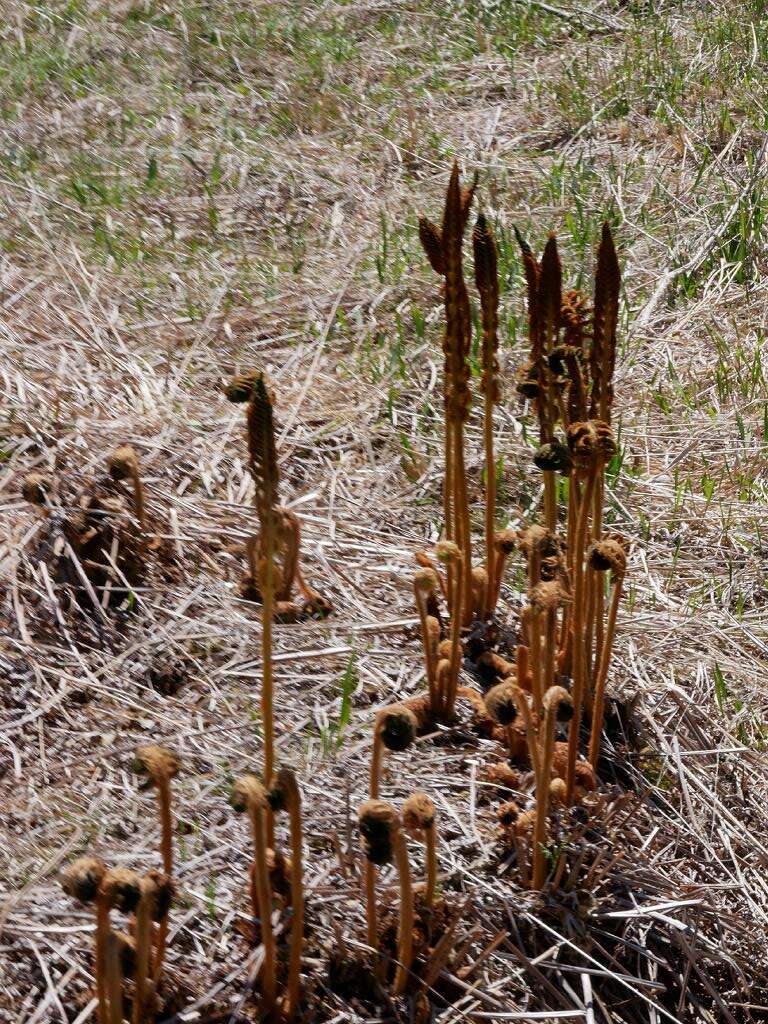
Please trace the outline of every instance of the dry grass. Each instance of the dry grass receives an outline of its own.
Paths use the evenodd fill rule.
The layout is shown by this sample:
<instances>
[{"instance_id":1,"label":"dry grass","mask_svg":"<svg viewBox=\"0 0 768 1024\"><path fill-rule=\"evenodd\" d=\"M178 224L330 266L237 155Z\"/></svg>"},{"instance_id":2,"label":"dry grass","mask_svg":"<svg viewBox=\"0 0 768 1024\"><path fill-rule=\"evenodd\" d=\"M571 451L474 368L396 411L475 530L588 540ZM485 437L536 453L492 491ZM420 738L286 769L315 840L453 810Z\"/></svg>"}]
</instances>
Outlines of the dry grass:
<instances>
[{"instance_id":1,"label":"dry grass","mask_svg":"<svg viewBox=\"0 0 768 1024\"><path fill-rule=\"evenodd\" d=\"M441 514L440 296L419 249L416 213L438 209L453 154L480 177L479 192L500 243L502 376L508 386L498 412L499 502L515 527L540 500L526 485L534 435L508 385L524 353L524 287L511 224L540 245L551 227L565 240L563 264L588 276L602 218L612 219L625 272L616 391L622 472L609 477L606 524L637 538L608 693L620 696L630 743L614 730L616 786L643 797L637 810L610 794L600 829L619 859L601 879L587 930L578 893L554 906L518 886L496 844L497 822L480 775L498 747L460 730L387 759L381 796L399 805L417 780L438 806L441 891L458 914L452 945L461 955L432 979L455 1019L502 1020L549 1009L563 1020L760 1021L768 1004L766 857L764 550L766 392L760 358L765 318L764 35L759 4L566 9L501 2L494 5L380 4L102 4L5 5L1 41L0 201L3 207L2 380L3 641L0 645L2 875L9 890L0 915L0 1019L27 1023L90 1018L92 916L64 897L55 878L64 863L85 849L140 872L158 865L159 831L129 769L135 747L157 741L180 753L185 768L176 785L180 903L172 913L166 970L192 1021L249 1019L256 955L247 949L249 834L226 806L232 778L261 766L259 612L237 592L254 519L241 413L218 393L222 380L260 364L275 383L283 498L301 517L307 574L334 603L330 620L275 626L278 761L297 767L306 822L307 978L320 1021L395 1020L400 1005L373 1006L331 991L325 980L329 949L360 950L366 931L354 810L366 793L371 724L377 708L423 690L423 663L411 593L413 552L436 540ZM75 485L104 473L107 454L127 442L140 456L149 524L167 540L171 557L155 560L131 612L76 615L60 607L40 552L44 521L18 494L22 475L36 470ZM468 429L469 494L481 505L482 436L473 420ZM520 602L521 565L502 590L501 611ZM152 686L171 665L181 688L167 696ZM383 900L396 903L393 875L379 884Z\"/></svg>"}]
</instances>

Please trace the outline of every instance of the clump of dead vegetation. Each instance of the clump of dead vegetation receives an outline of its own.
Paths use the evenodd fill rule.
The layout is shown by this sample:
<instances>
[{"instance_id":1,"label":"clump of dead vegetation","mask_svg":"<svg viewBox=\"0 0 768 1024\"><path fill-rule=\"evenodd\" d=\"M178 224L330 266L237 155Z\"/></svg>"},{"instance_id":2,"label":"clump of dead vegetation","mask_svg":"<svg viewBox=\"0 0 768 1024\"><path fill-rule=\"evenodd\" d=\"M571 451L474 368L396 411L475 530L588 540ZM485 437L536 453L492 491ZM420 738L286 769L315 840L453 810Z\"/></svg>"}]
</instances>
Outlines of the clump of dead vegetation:
<instances>
[{"instance_id":1,"label":"clump of dead vegetation","mask_svg":"<svg viewBox=\"0 0 768 1024\"><path fill-rule=\"evenodd\" d=\"M148 582L153 562L168 559L168 551L151 529L146 507L139 458L134 448L126 444L115 449L106 460L107 473L92 480L80 481L76 474L64 472L50 476L39 473L30 474L22 480L20 490L25 499L39 507L41 522L31 559L48 578L59 603L65 608L78 608L86 614L100 614L106 609L135 608L141 588Z\"/></svg>"}]
</instances>

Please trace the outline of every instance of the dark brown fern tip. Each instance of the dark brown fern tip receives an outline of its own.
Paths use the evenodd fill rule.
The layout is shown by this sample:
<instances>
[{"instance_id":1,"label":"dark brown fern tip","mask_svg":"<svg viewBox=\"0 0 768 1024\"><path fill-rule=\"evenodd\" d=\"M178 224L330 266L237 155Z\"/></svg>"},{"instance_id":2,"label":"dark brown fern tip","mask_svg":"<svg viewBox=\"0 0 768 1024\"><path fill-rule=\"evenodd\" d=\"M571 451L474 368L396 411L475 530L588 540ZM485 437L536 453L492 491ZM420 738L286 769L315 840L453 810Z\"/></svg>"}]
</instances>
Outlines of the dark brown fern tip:
<instances>
[{"instance_id":1,"label":"dark brown fern tip","mask_svg":"<svg viewBox=\"0 0 768 1024\"><path fill-rule=\"evenodd\" d=\"M229 401L237 404L241 404L250 401L256 382L261 376L261 371L252 371L236 376L224 385L222 389L225 396Z\"/></svg>"},{"instance_id":2,"label":"dark brown fern tip","mask_svg":"<svg viewBox=\"0 0 768 1024\"><path fill-rule=\"evenodd\" d=\"M401 752L407 749L415 740L418 726L418 721L413 711L403 704L395 704L381 710L377 716L377 729L383 744L389 751Z\"/></svg>"},{"instance_id":3,"label":"dark brown fern tip","mask_svg":"<svg viewBox=\"0 0 768 1024\"><path fill-rule=\"evenodd\" d=\"M575 348L579 351L583 349L587 328L587 319L589 312L586 297L576 288L563 293L560 314L560 327L563 332L564 341L566 346Z\"/></svg>"},{"instance_id":4,"label":"dark brown fern tip","mask_svg":"<svg viewBox=\"0 0 768 1024\"><path fill-rule=\"evenodd\" d=\"M436 812L435 804L425 792L415 792L403 802L401 814L403 825L407 832L414 838L420 838L422 832L429 830L435 824Z\"/></svg>"},{"instance_id":5,"label":"dark brown fern tip","mask_svg":"<svg viewBox=\"0 0 768 1024\"><path fill-rule=\"evenodd\" d=\"M550 372L559 382L561 378L564 378L567 372L567 365L566 361L569 354L569 345L558 345L550 351L547 357L547 364Z\"/></svg>"},{"instance_id":6,"label":"dark brown fern tip","mask_svg":"<svg viewBox=\"0 0 768 1024\"><path fill-rule=\"evenodd\" d=\"M361 804L358 813L358 819L360 832L364 842L366 855L371 862L378 865L382 865L391 862L393 855L393 840L394 834L401 825L396 811L392 805L380 800L369 800Z\"/></svg>"},{"instance_id":7,"label":"dark brown fern tip","mask_svg":"<svg viewBox=\"0 0 768 1024\"><path fill-rule=\"evenodd\" d=\"M573 716L574 712L573 700L569 692L564 688L560 686L551 686L546 692L543 699L543 703L545 711L554 711L556 720L560 722L565 722L570 721Z\"/></svg>"},{"instance_id":8,"label":"dark brown fern tip","mask_svg":"<svg viewBox=\"0 0 768 1024\"><path fill-rule=\"evenodd\" d=\"M510 829L514 826L520 815L520 809L517 803L511 799L501 804L496 811L497 819L502 829L506 830Z\"/></svg>"},{"instance_id":9,"label":"dark brown fern tip","mask_svg":"<svg viewBox=\"0 0 768 1024\"><path fill-rule=\"evenodd\" d=\"M442 277L445 273L445 263L443 249L442 233L440 228L424 216L419 215L419 237L423 249L433 270Z\"/></svg>"},{"instance_id":10,"label":"dark brown fern tip","mask_svg":"<svg viewBox=\"0 0 768 1024\"><path fill-rule=\"evenodd\" d=\"M101 883L99 893L104 896L109 906L126 914L134 911L140 899L141 893L140 878L137 873L128 869L119 867L110 869L105 874Z\"/></svg>"},{"instance_id":11,"label":"dark brown fern tip","mask_svg":"<svg viewBox=\"0 0 768 1024\"><path fill-rule=\"evenodd\" d=\"M511 725L516 719L518 712L515 696L515 685L509 682L501 682L489 690L484 699L486 710L493 720L502 726Z\"/></svg>"},{"instance_id":12,"label":"dark brown fern tip","mask_svg":"<svg viewBox=\"0 0 768 1024\"><path fill-rule=\"evenodd\" d=\"M470 187L462 188L460 194L460 202L462 222L462 235L466 228L472 203L479 180L479 173L475 171Z\"/></svg>"},{"instance_id":13,"label":"dark brown fern tip","mask_svg":"<svg viewBox=\"0 0 768 1024\"><path fill-rule=\"evenodd\" d=\"M601 572L611 571L616 575L622 575L626 572L627 554L619 540L611 538L605 538L592 544L588 552L588 559L590 567L594 570Z\"/></svg>"},{"instance_id":14,"label":"dark brown fern tip","mask_svg":"<svg viewBox=\"0 0 768 1024\"><path fill-rule=\"evenodd\" d=\"M171 878L162 871L151 869L144 877L144 883L152 887L154 897L152 907L152 919L157 922L162 921L169 913L176 894L175 886Z\"/></svg>"},{"instance_id":15,"label":"dark brown fern tip","mask_svg":"<svg viewBox=\"0 0 768 1024\"><path fill-rule=\"evenodd\" d=\"M99 889L107 870L106 866L101 859L90 856L84 856L73 861L61 876L61 885L66 894L85 904L91 903L96 899Z\"/></svg>"},{"instance_id":16,"label":"dark brown fern tip","mask_svg":"<svg viewBox=\"0 0 768 1024\"><path fill-rule=\"evenodd\" d=\"M539 368L537 363L531 362L517 369L515 380L515 388L518 394L527 399L533 399L538 397L540 392L539 375Z\"/></svg>"},{"instance_id":17,"label":"dark brown fern tip","mask_svg":"<svg viewBox=\"0 0 768 1024\"><path fill-rule=\"evenodd\" d=\"M297 798L298 793L295 774L289 769L284 767L279 769L267 793L267 798L270 808L277 813L289 810L292 801Z\"/></svg>"},{"instance_id":18,"label":"dark brown fern tip","mask_svg":"<svg viewBox=\"0 0 768 1024\"><path fill-rule=\"evenodd\" d=\"M555 329L558 325L560 318L562 302L562 268L555 235L550 233L542 256L539 286L540 303L543 316Z\"/></svg>"},{"instance_id":19,"label":"dark brown fern tip","mask_svg":"<svg viewBox=\"0 0 768 1024\"><path fill-rule=\"evenodd\" d=\"M558 552L558 542L553 533L539 524L532 524L518 531L517 536L517 543L520 551L528 556L533 552L537 552L544 557L548 557Z\"/></svg>"},{"instance_id":20,"label":"dark brown fern tip","mask_svg":"<svg viewBox=\"0 0 768 1024\"><path fill-rule=\"evenodd\" d=\"M566 476L570 474L572 467L572 461L570 452L567 446L557 440L541 445L534 454L533 461L537 468L543 471L555 471Z\"/></svg>"},{"instance_id":21,"label":"dark brown fern tip","mask_svg":"<svg viewBox=\"0 0 768 1024\"><path fill-rule=\"evenodd\" d=\"M250 773L238 778L233 785L229 798L230 805L236 813L243 813L253 808L266 808L268 802L267 791L259 779Z\"/></svg>"},{"instance_id":22,"label":"dark brown fern tip","mask_svg":"<svg viewBox=\"0 0 768 1024\"><path fill-rule=\"evenodd\" d=\"M568 444L574 464L580 468L588 468L597 460L609 461L616 454L616 445L613 432L608 424L602 421L595 419L571 424L568 428L567 435Z\"/></svg>"},{"instance_id":23,"label":"dark brown fern tip","mask_svg":"<svg viewBox=\"0 0 768 1024\"><path fill-rule=\"evenodd\" d=\"M519 247L523 255L533 257L533 252L529 244L525 239L516 225L513 224L513 230Z\"/></svg>"},{"instance_id":24,"label":"dark brown fern tip","mask_svg":"<svg viewBox=\"0 0 768 1024\"><path fill-rule=\"evenodd\" d=\"M559 582L552 580L537 583L529 592L529 601L532 608L538 612L549 612L554 611L560 607L565 597L563 589Z\"/></svg>"},{"instance_id":25,"label":"dark brown fern tip","mask_svg":"<svg viewBox=\"0 0 768 1024\"><path fill-rule=\"evenodd\" d=\"M483 212L478 215L472 234L476 286L479 292L490 294L492 298L498 299L498 258L496 245L492 230Z\"/></svg>"},{"instance_id":26,"label":"dark brown fern tip","mask_svg":"<svg viewBox=\"0 0 768 1024\"><path fill-rule=\"evenodd\" d=\"M113 479L120 481L128 479L138 472L139 462L135 449L130 445L122 445L115 449L108 457L107 462L108 470Z\"/></svg>"},{"instance_id":27,"label":"dark brown fern tip","mask_svg":"<svg viewBox=\"0 0 768 1024\"><path fill-rule=\"evenodd\" d=\"M22 497L27 501L33 504L41 505L45 505L49 494L51 490L51 482L49 478L40 473L30 473L22 479L21 490Z\"/></svg>"},{"instance_id":28,"label":"dark brown fern tip","mask_svg":"<svg viewBox=\"0 0 768 1024\"><path fill-rule=\"evenodd\" d=\"M592 384L590 416L609 419L612 400L612 386L611 381L615 366L616 348L616 333L621 274L610 225L606 222L603 226L601 240L598 251L596 268L592 333L593 339L590 354L590 373Z\"/></svg>"},{"instance_id":29,"label":"dark brown fern tip","mask_svg":"<svg viewBox=\"0 0 768 1024\"><path fill-rule=\"evenodd\" d=\"M254 383L247 414L249 466L256 485L256 497L259 514L262 519L268 511L272 513L276 505L279 476L277 461L272 401L265 382L263 374L259 374Z\"/></svg>"},{"instance_id":30,"label":"dark brown fern tip","mask_svg":"<svg viewBox=\"0 0 768 1024\"><path fill-rule=\"evenodd\" d=\"M497 552L505 555L509 555L514 551L518 544L518 532L512 528L508 527L501 530L497 531L494 537L494 546Z\"/></svg>"},{"instance_id":31,"label":"dark brown fern tip","mask_svg":"<svg viewBox=\"0 0 768 1024\"><path fill-rule=\"evenodd\" d=\"M178 774L181 766L179 758L169 750L156 744L148 744L137 749L134 758L132 767L135 774L143 777L142 788L148 788L164 780L170 780Z\"/></svg>"}]
</instances>

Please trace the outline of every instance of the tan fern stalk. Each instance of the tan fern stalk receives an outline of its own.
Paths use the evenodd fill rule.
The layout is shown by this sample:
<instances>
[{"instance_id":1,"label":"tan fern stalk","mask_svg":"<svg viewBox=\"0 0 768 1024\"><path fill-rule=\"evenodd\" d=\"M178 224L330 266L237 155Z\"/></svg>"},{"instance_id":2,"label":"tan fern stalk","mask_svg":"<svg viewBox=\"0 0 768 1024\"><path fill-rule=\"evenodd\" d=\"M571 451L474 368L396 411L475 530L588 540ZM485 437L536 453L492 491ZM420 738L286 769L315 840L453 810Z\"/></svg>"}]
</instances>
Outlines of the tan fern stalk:
<instances>
[{"instance_id":1,"label":"tan fern stalk","mask_svg":"<svg viewBox=\"0 0 768 1024\"><path fill-rule=\"evenodd\" d=\"M94 970L97 996L97 1016L99 1024L108 1024L104 957L106 938L109 931L109 907L105 905L102 910L102 902L98 898L102 882L107 871L106 865L98 858L86 856L72 862L61 877L61 884L66 894L85 904L96 904L97 929L96 933Z\"/></svg>"},{"instance_id":2,"label":"tan fern stalk","mask_svg":"<svg viewBox=\"0 0 768 1024\"><path fill-rule=\"evenodd\" d=\"M143 1024L147 1004L152 938L152 927L157 895L157 886L154 878L148 876L141 880L141 895L136 914L135 940L136 944L136 962L134 978L134 991L132 1015L133 1024Z\"/></svg>"},{"instance_id":3,"label":"tan fern stalk","mask_svg":"<svg viewBox=\"0 0 768 1024\"><path fill-rule=\"evenodd\" d=\"M154 787L157 792L161 829L161 853L163 870L171 882L173 877L173 831L171 781L180 771L180 761L172 752L154 743L137 749L133 764L134 772L145 779L144 788ZM155 942L155 953L153 965L153 976L156 981L161 972L168 930L168 906L166 912L160 920Z\"/></svg>"},{"instance_id":4,"label":"tan fern stalk","mask_svg":"<svg viewBox=\"0 0 768 1024\"><path fill-rule=\"evenodd\" d=\"M393 845L400 889L400 902L398 928L398 961L392 993L397 996L404 994L409 980L413 953L414 901L407 845L398 819L393 829Z\"/></svg>"},{"instance_id":5,"label":"tan fern stalk","mask_svg":"<svg viewBox=\"0 0 768 1024\"><path fill-rule=\"evenodd\" d=\"M437 833L435 804L428 795L418 791L407 798L402 807L402 819L404 827L413 837L422 839L425 845L427 872L424 895L424 902L427 907L432 907L435 900L437 884Z\"/></svg>"},{"instance_id":6,"label":"tan fern stalk","mask_svg":"<svg viewBox=\"0 0 768 1024\"><path fill-rule=\"evenodd\" d=\"M585 642L587 633L585 617L586 608L585 571L584 555L589 515L592 510L595 490L606 463L615 451L615 444L610 426L601 421L590 420L584 423L572 424L568 430L568 440L576 470L586 474L574 537L574 548L572 568L573 582L573 606L571 634L574 718L569 734L566 778L567 798L569 802L573 799L580 726L586 683L586 657Z\"/></svg>"},{"instance_id":7,"label":"tan fern stalk","mask_svg":"<svg viewBox=\"0 0 768 1024\"><path fill-rule=\"evenodd\" d=\"M584 615L585 591L584 553L587 536L587 526L597 478L597 466L593 463L587 471L587 477L580 503L574 537L573 572L573 607L571 633L574 718L569 734L566 782L568 803L572 802L574 784L582 706L584 698L585 684L585 653L584 649L585 629Z\"/></svg>"},{"instance_id":8,"label":"tan fern stalk","mask_svg":"<svg viewBox=\"0 0 768 1024\"><path fill-rule=\"evenodd\" d=\"M436 670L437 664L435 648L431 634L428 601L430 597L435 594L439 587L439 580L434 570L427 568L420 568L415 575L413 584L414 598L420 622L422 640L424 652L425 670L430 698L430 702L434 712L438 711L438 697L436 683Z\"/></svg>"},{"instance_id":9,"label":"tan fern stalk","mask_svg":"<svg viewBox=\"0 0 768 1024\"><path fill-rule=\"evenodd\" d=\"M413 713L405 704L396 704L380 710L375 720L370 773L370 798L374 801L378 801L382 762L384 749L400 752L408 748L415 740L418 721ZM376 873L375 862L369 858L365 865L367 939L369 947L376 949L378 945L378 923L376 913Z\"/></svg>"},{"instance_id":10,"label":"tan fern stalk","mask_svg":"<svg viewBox=\"0 0 768 1024\"><path fill-rule=\"evenodd\" d=\"M376 886L376 866L390 863L393 856L392 833L391 827L396 815L391 805L378 799L373 798L366 801L360 806L358 813L358 821L366 852L365 888L366 908L366 934L368 946L374 951L378 950L378 916Z\"/></svg>"},{"instance_id":11,"label":"tan fern stalk","mask_svg":"<svg viewBox=\"0 0 768 1024\"><path fill-rule=\"evenodd\" d=\"M517 546L517 533L513 529L507 528L496 532L494 540L494 548L495 552L494 567L492 575L493 583L493 589L491 599L491 613L495 610L499 600L501 587L506 566L509 556Z\"/></svg>"},{"instance_id":12,"label":"tan fern stalk","mask_svg":"<svg viewBox=\"0 0 768 1024\"><path fill-rule=\"evenodd\" d=\"M601 574L610 569L612 577L612 590L605 641L602 648L596 674L594 690L591 729L588 758L592 768L596 770L600 751L600 745L604 715L605 691L616 628L616 624L626 570L626 554L621 544L615 540L608 539L596 543L590 551L590 563L594 571Z\"/></svg>"},{"instance_id":13,"label":"tan fern stalk","mask_svg":"<svg viewBox=\"0 0 768 1024\"><path fill-rule=\"evenodd\" d=\"M291 843L291 909L292 913L287 991L283 1014L284 1019L291 1021L297 1012L300 996L300 980L301 962L304 936L305 907L303 881L303 868L301 798L295 775L289 768L280 768L276 774L274 783L268 795L270 805L275 813L284 810L289 814Z\"/></svg>"},{"instance_id":14,"label":"tan fern stalk","mask_svg":"<svg viewBox=\"0 0 768 1024\"><path fill-rule=\"evenodd\" d=\"M498 320L499 290L497 249L492 230L482 212L478 217L472 235L474 255L475 281L480 296L483 334L481 359L482 369L481 389L483 393L483 433L485 457L485 541L487 584L483 608L476 609L488 618L493 610L493 597L496 591L494 577L496 562L495 532L496 492L496 466L494 452L493 410L499 399L498 372Z\"/></svg>"},{"instance_id":15,"label":"tan fern stalk","mask_svg":"<svg viewBox=\"0 0 768 1024\"><path fill-rule=\"evenodd\" d=\"M462 583L464 576L464 557L457 544L448 541L438 543L436 550L439 560L447 566L449 574L453 580L453 604L450 623L450 649L449 670L444 673L438 672L437 679L438 686L441 690L440 696L441 714L449 723L455 715L455 706L462 655L461 630L465 608L465 594Z\"/></svg>"},{"instance_id":16,"label":"tan fern stalk","mask_svg":"<svg viewBox=\"0 0 768 1024\"><path fill-rule=\"evenodd\" d=\"M246 812L250 818L254 847L252 896L254 916L259 918L264 956L261 975L261 984L263 1011L268 1018L274 1011L277 987L275 968L276 955L274 934L272 928L272 898L267 857L267 840L266 817L268 806L266 789L254 775L245 775L236 781L233 787L230 802L236 813Z\"/></svg>"},{"instance_id":17,"label":"tan fern stalk","mask_svg":"<svg viewBox=\"0 0 768 1024\"><path fill-rule=\"evenodd\" d=\"M397 950L397 965L393 987L393 995L403 995L407 986L413 955L414 901L407 847L403 834L401 820L394 808L389 804L378 800L369 800L359 808L359 821L368 859L373 864L385 864L394 859L397 867L400 892ZM369 913L375 920L376 912L374 907L373 913Z\"/></svg>"},{"instance_id":18,"label":"tan fern stalk","mask_svg":"<svg viewBox=\"0 0 768 1024\"><path fill-rule=\"evenodd\" d=\"M256 486L255 502L260 525L262 554L259 585L261 590L263 610L262 623L262 668L261 713L264 736L264 756L263 775L265 787L271 786L274 769L274 682L272 658L272 631L274 612L274 566L276 539L276 518L277 490L279 478L275 440L272 402L262 373L255 378L247 413L249 468ZM268 829L271 842L272 836L271 812L268 816Z\"/></svg>"},{"instance_id":19,"label":"tan fern stalk","mask_svg":"<svg viewBox=\"0 0 768 1024\"><path fill-rule=\"evenodd\" d=\"M140 898L140 886L138 877L134 872L121 868L106 870L101 880L95 897L97 908L97 969L101 976L101 991L104 1003L100 1010L100 1019L107 1024L123 1024L122 968L119 943L110 926L110 914L113 908L129 914L136 908Z\"/></svg>"},{"instance_id":20,"label":"tan fern stalk","mask_svg":"<svg viewBox=\"0 0 768 1024\"><path fill-rule=\"evenodd\" d=\"M141 788L155 788L157 792L161 831L161 855L164 871L171 885L173 866L173 834L171 780L179 771L179 761L171 752L157 745L152 744L137 749L133 765L134 772L145 779ZM154 939L155 951L150 972L156 983L160 977L167 939L170 898L165 904Z\"/></svg>"},{"instance_id":21,"label":"tan fern stalk","mask_svg":"<svg viewBox=\"0 0 768 1024\"><path fill-rule=\"evenodd\" d=\"M536 812L533 842L533 861L531 887L540 890L544 885L546 874L546 857L545 844L550 794L550 787L556 723L557 719L564 720L572 715L573 707L571 696L565 689L559 686L552 686L547 690L543 700L544 715L542 728L543 732L540 757L540 768L536 789Z\"/></svg>"},{"instance_id":22,"label":"tan fern stalk","mask_svg":"<svg viewBox=\"0 0 768 1024\"><path fill-rule=\"evenodd\" d=\"M403 752L414 742L418 725L417 717L406 704L393 704L380 710L376 716L374 730L370 775L370 799L378 799L382 760L384 748L396 752Z\"/></svg>"},{"instance_id":23,"label":"tan fern stalk","mask_svg":"<svg viewBox=\"0 0 768 1024\"><path fill-rule=\"evenodd\" d=\"M121 946L116 932L110 932L107 938L106 951L106 984L109 1002L109 1018L110 1024L124 1024L123 1009L123 979L121 963Z\"/></svg>"}]
</instances>

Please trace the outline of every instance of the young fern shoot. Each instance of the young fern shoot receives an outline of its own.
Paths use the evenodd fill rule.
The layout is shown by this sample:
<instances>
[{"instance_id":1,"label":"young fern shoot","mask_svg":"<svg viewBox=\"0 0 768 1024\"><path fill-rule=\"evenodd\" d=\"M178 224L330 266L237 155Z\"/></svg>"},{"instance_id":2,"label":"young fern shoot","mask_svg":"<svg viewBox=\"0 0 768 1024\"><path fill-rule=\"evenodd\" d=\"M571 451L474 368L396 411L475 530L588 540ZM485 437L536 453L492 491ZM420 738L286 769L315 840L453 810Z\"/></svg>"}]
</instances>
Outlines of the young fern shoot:
<instances>
[{"instance_id":1,"label":"young fern shoot","mask_svg":"<svg viewBox=\"0 0 768 1024\"><path fill-rule=\"evenodd\" d=\"M236 813L246 812L250 818L254 848L254 858L251 879L251 893L253 912L260 922L264 959L261 976L262 1005L265 1015L270 1018L274 1012L277 988L276 975L276 957L275 940L272 928L272 896L267 857L267 840L266 817L268 807L267 792L259 780L253 775L244 775L235 782L230 799L230 804Z\"/></svg>"},{"instance_id":2,"label":"young fern shoot","mask_svg":"<svg viewBox=\"0 0 768 1024\"><path fill-rule=\"evenodd\" d=\"M304 937L305 905L304 901L301 798L295 775L289 768L281 768L276 773L274 782L267 795L270 806L275 813L285 811L289 814L291 842L291 907L292 915L287 992L283 1013L284 1020L291 1021L296 1014L300 997L300 976L302 952Z\"/></svg>"},{"instance_id":3,"label":"young fern shoot","mask_svg":"<svg viewBox=\"0 0 768 1024\"><path fill-rule=\"evenodd\" d=\"M359 808L359 823L367 858L371 864L380 865L389 863L394 859L397 868L400 890L400 907L397 946L397 964L393 986L393 995L402 995L407 987L413 956L414 901L407 847L402 831L401 821L394 808L390 804L377 800L368 800ZM373 911L369 911L369 918L377 919L375 905ZM367 897L375 900L375 893L369 893Z\"/></svg>"},{"instance_id":4,"label":"young fern shoot","mask_svg":"<svg viewBox=\"0 0 768 1024\"><path fill-rule=\"evenodd\" d=\"M147 521L145 507L144 491L139 472L139 461L135 449L129 445L122 445L114 450L108 458L108 470L113 479L119 481L130 480L133 491L135 515L142 532L147 533Z\"/></svg>"},{"instance_id":5,"label":"young fern shoot","mask_svg":"<svg viewBox=\"0 0 768 1024\"><path fill-rule=\"evenodd\" d=\"M163 870L171 886L173 877L173 830L171 781L180 771L180 761L172 752L156 744L150 744L137 749L133 764L133 771L143 779L141 789L152 788L157 790L161 829L161 851ZM161 916L155 943L155 953L152 971L155 983L159 978L162 967L168 928L168 916L171 900L165 902L165 913Z\"/></svg>"},{"instance_id":6,"label":"young fern shoot","mask_svg":"<svg viewBox=\"0 0 768 1024\"><path fill-rule=\"evenodd\" d=\"M415 838L421 839L425 843L427 871L424 895L424 902L427 907L432 907L435 901L437 886L437 843L436 810L434 803L428 795L422 792L413 793L402 805L402 823L407 832Z\"/></svg>"}]
</instances>

